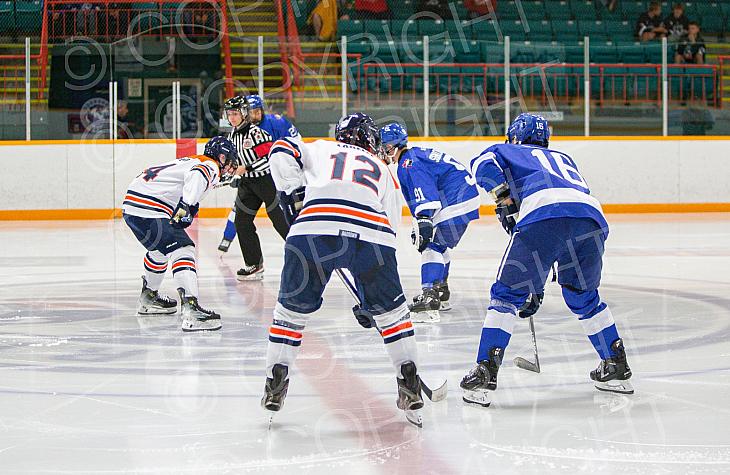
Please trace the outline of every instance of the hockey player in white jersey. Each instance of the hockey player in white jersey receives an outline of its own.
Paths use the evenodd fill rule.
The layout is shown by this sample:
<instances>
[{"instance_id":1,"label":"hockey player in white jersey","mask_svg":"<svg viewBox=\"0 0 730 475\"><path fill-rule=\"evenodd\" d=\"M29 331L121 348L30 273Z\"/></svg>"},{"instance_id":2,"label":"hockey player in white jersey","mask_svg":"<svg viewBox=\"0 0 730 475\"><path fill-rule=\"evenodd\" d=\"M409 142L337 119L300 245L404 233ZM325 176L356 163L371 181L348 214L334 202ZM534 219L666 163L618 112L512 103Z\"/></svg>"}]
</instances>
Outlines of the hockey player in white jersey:
<instances>
[{"instance_id":1,"label":"hockey player in white jersey","mask_svg":"<svg viewBox=\"0 0 730 475\"><path fill-rule=\"evenodd\" d=\"M293 223L286 241L284 263L279 294L269 335L267 354L267 377L262 405L268 411L280 411L288 389L290 369L296 358L308 318L321 307L323 290L336 269L348 269L351 274L363 309L372 319L371 323L379 330L396 372L398 392L397 407L405 411L409 421L420 426L421 422L420 410L423 405L422 388L416 365L417 353L413 327L397 270L395 229L400 218L397 183L384 162L376 156L380 145L378 130L369 116L359 113L342 118L336 128L336 142L321 140L307 144L287 137L274 143L270 153L272 174L278 190L283 193L282 204Z\"/></svg>"},{"instance_id":2,"label":"hockey player in white jersey","mask_svg":"<svg viewBox=\"0 0 730 475\"><path fill-rule=\"evenodd\" d=\"M182 331L216 330L221 328L220 317L217 313L202 308L198 303L198 290L194 244L184 229L192 223L202 199L219 181L221 176L231 174L235 170L237 155L235 145L225 137L214 137L205 145L204 154L177 159L145 170L132 181L125 195L122 208L124 220L136 237L148 251L144 258L143 286L138 305L138 313L143 315L172 314L177 311L177 302L173 299L161 296L158 292L169 263L181 299Z\"/></svg>"}]
</instances>

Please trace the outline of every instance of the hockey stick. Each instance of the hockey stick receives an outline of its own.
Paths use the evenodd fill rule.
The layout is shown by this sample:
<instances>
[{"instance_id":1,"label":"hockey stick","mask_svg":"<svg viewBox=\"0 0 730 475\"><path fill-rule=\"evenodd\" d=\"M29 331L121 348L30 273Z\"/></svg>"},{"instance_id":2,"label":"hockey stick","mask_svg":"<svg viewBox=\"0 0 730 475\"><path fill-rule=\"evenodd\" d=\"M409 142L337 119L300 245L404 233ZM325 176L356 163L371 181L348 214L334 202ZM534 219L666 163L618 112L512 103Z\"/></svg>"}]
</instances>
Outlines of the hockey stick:
<instances>
[{"instance_id":1,"label":"hockey stick","mask_svg":"<svg viewBox=\"0 0 730 475\"><path fill-rule=\"evenodd\" d=\"M535 361L534 363L522 357L516 357L513 361L516 366L522 369L538 373L540 373L540 367L538 355L538 350L536 340L536 336L533 318L531 315L529 318L529 323L532 339L534 351L534 355Z\"/></svg>"},{"instance_id":2,"label":"hockey stick","mask_svg":"<svg viewBox=\"0 0 730 475\"><path fill-rule=\"evenodd\" d=\"M433 390L427 386L423 379L419 377L424 394L433 402L438 402L446 399L448 390L446 381L440 386ZM341 280L357 304L361 306L362 304L358 296L354 285L344 273L341 269L336 269L335 272ZM380 330L376 325L376 329L380 332Z\"/></svg>"}]
</instances>

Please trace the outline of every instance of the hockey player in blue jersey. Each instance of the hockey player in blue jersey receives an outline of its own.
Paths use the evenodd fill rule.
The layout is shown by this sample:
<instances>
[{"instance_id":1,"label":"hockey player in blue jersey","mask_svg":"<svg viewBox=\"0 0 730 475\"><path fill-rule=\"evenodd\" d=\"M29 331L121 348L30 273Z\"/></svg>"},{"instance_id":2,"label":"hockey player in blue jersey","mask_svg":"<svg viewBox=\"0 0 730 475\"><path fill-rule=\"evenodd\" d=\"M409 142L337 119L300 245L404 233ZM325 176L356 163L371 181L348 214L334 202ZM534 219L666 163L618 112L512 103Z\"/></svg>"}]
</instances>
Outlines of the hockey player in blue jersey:
<instances>
[{"instance_id":1,"label":"hockey player in blue jersey","mask_svg":"<svg viewBox=\"0 0 730 475\"><path fill-rule=\"evenodd\" d=\"M408 148L408 136L404 127L397 123L392 123L380 129L383 152L390 161L398 164L398 177L403 195L419 229L413 233L414 242L422 256L421 275L422 294L415 297L409 307L414 322L436 322L440 320L439 310L450 310L448 280L450 264L449 249L453 249L459 242L471 220L478 219L480 200L474 179L466 167L450 156L436 150L418 147Z\"/></svg>"},{"instance_id":2,"label":"hockey player in blue jersey","mask_svg":"<svg viewBox=\"0 0 730 475\"><path fill-rule=\"evenodd\" d=\"M497 374L518 315L528 317L536 312L542 300L544 285L551 268L557 262L557 279L562 288L562 295L569 309L578 316L585 332L602 361L589 375L599 390L623 393L634 393L629 379L632 374L610 309L601 299L598 290L601 278L602 258L608 227L599 202L591 196L587 184L569 155L548 148L550 134L547 121L540 116L521 113L510 126L507 133L508 143L489 147L471 162L471 168L478 185L488 191L497 204L496 212L503 226L512 236L499 268L496 281L491 288L491 297L481 335L476 367L462 379L463 398L466 402L489 406L489 392L497 388Z\"/></svg>"},{"instance_id":3,"label":"hockey player in blue jersey","mask_svg":"<svg viewBox=\"0 0 730 475\"><path fill-rule=\"evenodd\" d=\"M301 136L297 128L286 118L278 114L267 114L264 112L265 106L263 99L256 94L245 97L249 107L248 114L248 120L253 124L269 134L274 142L283 137L290 137L301 140ZM235 207L230 211L222 239L218 248L223 253L227 252L231 243L236 236L235 220L236 212Z\"/></svg>"}]
</instances>

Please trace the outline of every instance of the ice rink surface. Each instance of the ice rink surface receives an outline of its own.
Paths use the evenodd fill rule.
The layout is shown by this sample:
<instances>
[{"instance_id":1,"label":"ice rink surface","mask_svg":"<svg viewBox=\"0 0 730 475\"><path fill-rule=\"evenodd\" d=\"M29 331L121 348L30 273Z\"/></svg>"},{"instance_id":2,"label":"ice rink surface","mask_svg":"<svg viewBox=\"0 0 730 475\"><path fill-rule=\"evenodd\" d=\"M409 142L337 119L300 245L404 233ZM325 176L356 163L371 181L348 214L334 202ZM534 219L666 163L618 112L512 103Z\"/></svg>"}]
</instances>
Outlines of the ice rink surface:
<instances>
[{"instance_id":1,"label":"ice rink surface","mask_svg":"<svg viewBox=\"0 0 730 475\"><path fill-rule=\"evenodd\" d=\"M730 216L725 214L687 215L611 215L602 294L611 307L627 348L636 394L627 396L596 392L587 376L599 360L576 319L562 301L558 284L549 284L536 324L543 373L537 375L514 367L512 357L533 355L527 322L518 322L490 409L469 408L462 403L458 382L473 365L490 287L508 237L490 216L472 225L454 256L450 281L454 310L442 314L441 324L416 326L422 377L433 386L448 376L450 391L446 402L426 405L422 431L408 424L395 406L396 388L393 371L377 332L360 328L350 313L352 301L339 281L331 281L322 310L310 319L286 404L269 431L267 417L259 406L264 384L264 356L282 261L282 242L265 219L258 221L267 263L264 282L237 283L234 276L242 261L236 244L221 261L216 250L224 220L207 218L196 224L201 303L223 314L223 330L208 334L182 334L177 317L136 317L135 308L140 288L143 250L121 221L0 223L0 474L13 473L343 473L461 474L502 473L730 473ZM409 298L419 290L419 256L411 246L405 221L398 240L401 277ZM172 277L169 273L162 292L174 296Z\"/></svg>"}]
</instances>

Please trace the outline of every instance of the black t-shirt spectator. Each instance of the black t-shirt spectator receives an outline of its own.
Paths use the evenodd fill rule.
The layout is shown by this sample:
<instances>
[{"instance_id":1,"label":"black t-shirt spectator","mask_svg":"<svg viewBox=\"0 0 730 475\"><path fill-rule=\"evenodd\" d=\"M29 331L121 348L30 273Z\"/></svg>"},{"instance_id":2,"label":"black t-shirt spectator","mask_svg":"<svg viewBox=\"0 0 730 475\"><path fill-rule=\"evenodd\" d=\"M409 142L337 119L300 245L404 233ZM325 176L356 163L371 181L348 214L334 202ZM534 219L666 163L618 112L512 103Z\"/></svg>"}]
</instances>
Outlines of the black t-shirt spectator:
<instances>
[{"instance_id":1,"label":"black t-shirt spectator","mask_svg":"<svg viewBox=\"0 0 730 475\"><path fill-rule=\"evenodd\" d=\"M699 35L696 37L694 42L692 42L687 34L685 34L677 45L677 54L684 58L684 63L697 63L698 55L700 55L704 58L706 48L704 43L704 39Z\"/></svg>"},{"instance_id":2,"label":"black t-shirt spectator","mask_svg":"<svg viewBox=\"0 0 730 475\"><path fill-rule=\"evenodd\" d=\"M689 19L683 14L678 18L675 17L674 14L670 14L664 21L664 25L668 32L668 36L679 39L682 35L686 34L688 29L689 23Z\"/></svg>"},{"instance_id":3,"label":"black t-shirt spectator","mask_svg":"<svg viewBox=\"0 0 730 475\"><path fill-rule=\"evenodd\" d=\"M650 32L654 29L662 26L662 22L660 16L651 17L647 12L642 13L637 22L636 29L636 35L640 38L643 33Z\"/></svg>"}]
</instances>

